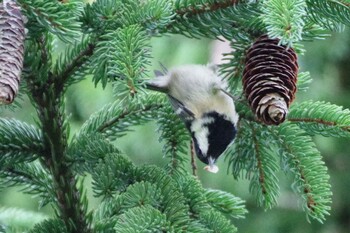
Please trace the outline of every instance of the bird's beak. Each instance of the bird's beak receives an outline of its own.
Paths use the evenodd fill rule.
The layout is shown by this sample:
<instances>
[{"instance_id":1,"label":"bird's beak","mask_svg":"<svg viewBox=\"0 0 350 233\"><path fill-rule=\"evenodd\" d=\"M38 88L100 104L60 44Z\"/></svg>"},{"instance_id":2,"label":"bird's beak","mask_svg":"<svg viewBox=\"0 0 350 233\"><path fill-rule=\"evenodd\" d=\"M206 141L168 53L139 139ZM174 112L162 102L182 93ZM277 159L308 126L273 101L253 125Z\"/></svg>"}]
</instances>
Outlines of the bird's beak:
<instances>
[{"instance_id":1,"label":"bird's beak","mask_svg":"<svg viewBox=\"0 0 350 233\"><path fill-rule=\"evenodd\" d=\"M209 158L209 163L208 165L204 167L204 171L205 170L212 173L217 173L219 170L218 166L215 164L215 160L210 157Z\"/></svg>"}]
</instances>

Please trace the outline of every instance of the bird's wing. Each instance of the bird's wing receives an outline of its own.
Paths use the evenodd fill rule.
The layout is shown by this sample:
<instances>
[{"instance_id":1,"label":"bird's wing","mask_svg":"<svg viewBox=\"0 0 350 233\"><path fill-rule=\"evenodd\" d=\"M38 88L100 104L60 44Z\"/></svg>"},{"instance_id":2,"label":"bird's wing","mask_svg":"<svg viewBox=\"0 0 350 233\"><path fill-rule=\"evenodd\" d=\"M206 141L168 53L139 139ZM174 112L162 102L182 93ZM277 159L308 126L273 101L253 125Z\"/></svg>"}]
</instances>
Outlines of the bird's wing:
<instances>
[{"instance_id":1,"label":"bird's wing","mask_svg":"<svg viewBox=\"0 0 350 233\"><path fill-rule=\"evenodd\" d=\"M168 95L170 102L175 112L186 124L186 126L188 126L187 124L194 120L195 116L194 113L185 106L184 105L183 103L174 97L170 95Z\"/></svg>"}]
</instances>

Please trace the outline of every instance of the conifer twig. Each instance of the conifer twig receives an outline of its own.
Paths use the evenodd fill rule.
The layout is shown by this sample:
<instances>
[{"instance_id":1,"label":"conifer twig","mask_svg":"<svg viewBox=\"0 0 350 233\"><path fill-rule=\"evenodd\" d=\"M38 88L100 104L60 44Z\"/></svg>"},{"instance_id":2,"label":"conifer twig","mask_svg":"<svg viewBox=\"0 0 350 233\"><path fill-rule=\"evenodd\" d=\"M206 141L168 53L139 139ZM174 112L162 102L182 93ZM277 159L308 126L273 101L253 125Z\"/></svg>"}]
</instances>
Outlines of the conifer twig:
<instances>
[{"instance_id":1,"label":"conifer twig","mask_svg":"<svg viewBox=\"0 0 350 233\"><path fill-rule=\"evenodd\" d=\"M254 144L254 148L256 156L258 173L259 173L259 182L261 187L261 191L263 195L266 195L267 191L266 192L265 182L265 178L264 169L262 165L262 160L260 151L258 143L258 138L257 140L256 133L254 127L251 127L252 131L253 140Z\"/></svg>"},{"instance_id":2,"label":"conifer twig","mask_svg":"<svg viewBox=\"0 0 350 233\"><path fill-rule=\"evenodd\" d=\"M53 186L57 201L59 216L65 223L70 232L75 233L85 233L91 232L85 217L84 209L80 201L80 194L76 186L77 181L71 169L67 160L67 136L66 126L64 125L65 117L63 106L63 89L59 87L64 85L64 79L54 79L48 70L48 82L38 82L34 85L28 85L32 96L36 106L44 138L43 165L47 167L51 174ZM47 66L48 60L48 52L45 46L48 42L46 37L41 37L38 41L41 52L41 60L43 67Z\"/></svg>"},{"instance_id":3,"label":"conifer twig","mask_svg":"<svg viewBox=\"0 0 350 233\"><path fill-rule=\"evenodd\" d=\"M121 114L117 116L116 116L98 127L96 130L96 131L101 133L105 131L104 130L115 124L119 121L125 118L130 114L141 114L142 112L146 112L153 109L158 109L162 107L162 105L157 105L153 104L151 105L147 105L143 107L143 108L136 111L129 111L127 110L125 111Z\"/></svg>"},{"instance_id":4,"label":"conifer twig","mask_svg":"<svg viewBox=\"0 0 350 233\"><path fill-rule=\"evenodd\" d=\"M60 82L64 84L67 80L77 68L81 67L88 58L91 57L95 48L95 44L89 43L85 50L81 51L65 68L60 74L53 78L56 80L62 80L64 81ZM59 88L63 88L63 84L62 86Z\"/></svg>"},{"instance_id":5,"label":"conifer twig","mask_svg":"<svg viewBox=\"0 0 350 233\"><path fill-rule=\"evenodd\" d=\"M299 123L303 122L308 123L316 123L325 125L330 126L338 126L336 122L328 121L321 119L303 118L288 118L288 121L295 123ZM342 130L350 132L350 126L339 126Z\"/></svg>"},{"instance_id":6,"label":"conifer twig","mask_svg":"<svg viewBox=\"0 0 350 233\"><path fill-rule=\"evenodd\" d=\"M235 5L240 1L238 0L226 0L228 1L221 2L217 2L215 1L211 4L204 4L200 6L196 6L196 7L191 6L187 8L183 8L176 11L177 15L183 16L186 15L186 17L191 16L192 16L208 12L217 11L215 10L224 9Z\"/></svg>"},{"instance_id":7,"label":"conifer twig","mask_svg":"<svg viewBox=\"0 0 350 233\"><path fill-rule=\"evenodd\" d=\"M194 146L193 139L190 144L190 150L191 160L192 172L193 176L198 177L197 171L197 167L195 157Z\"/></svg>"}]
</instances>

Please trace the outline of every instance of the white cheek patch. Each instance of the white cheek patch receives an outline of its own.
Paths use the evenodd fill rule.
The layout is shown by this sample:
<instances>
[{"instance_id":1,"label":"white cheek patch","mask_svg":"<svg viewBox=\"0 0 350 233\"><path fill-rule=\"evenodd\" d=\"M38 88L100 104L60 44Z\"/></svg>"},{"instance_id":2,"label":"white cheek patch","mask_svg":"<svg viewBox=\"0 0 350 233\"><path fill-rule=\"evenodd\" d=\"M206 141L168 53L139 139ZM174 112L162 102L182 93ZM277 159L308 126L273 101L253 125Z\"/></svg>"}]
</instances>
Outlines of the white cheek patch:
<instances>
[{"instance_id":1,"label":"white cheek patch","mask_svg":"<svg viewBox=\"0 0 350 233\"><path fill-rule=\"evenodd\" d=\"M198 144L198 146L202 153L206 158L209 146L208 138L209 132L209 131L207 127L203 126L205 124L209 124L215 121L214 120L213 118L201 118L193 121L191 127L191 131L193 132Z\"/></svg>"}]
</instances>

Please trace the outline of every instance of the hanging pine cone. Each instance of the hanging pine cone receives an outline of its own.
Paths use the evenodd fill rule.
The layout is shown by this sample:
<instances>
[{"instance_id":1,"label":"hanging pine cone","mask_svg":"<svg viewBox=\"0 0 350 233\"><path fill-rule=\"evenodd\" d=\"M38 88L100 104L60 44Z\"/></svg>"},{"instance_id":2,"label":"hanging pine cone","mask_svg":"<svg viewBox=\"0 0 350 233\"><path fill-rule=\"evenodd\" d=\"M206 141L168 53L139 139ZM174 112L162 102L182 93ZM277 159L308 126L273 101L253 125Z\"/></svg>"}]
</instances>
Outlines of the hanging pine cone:
<instances>
[{"instance_id":1,"label":"hanging pine cone","mask_svg":"<svg viewBox=\"0 0 350 233\"><path fill-rule=\"evenodd\" d=\"M23 65L25 30L23 16L15 0L4 0L0 5L0 104L3 103L8 104L12 103L18 91L21 73Z\"/></svg>"},{"instance_id":2,"label":"hanging pine cone","mask_svg":"<svg viewBox=\"0 0 350 233\"><path fill-rule=\"evenodd\" d=\"M245 63L245 68L243 74L243 86L245 95L252 110L258 119L266 124L271 125L271 124L278 125L284 121L288 112L288 108L295 97L297 76L298 70L297 55L293 49L282 45L278 45L279 39L271 39L266 35L264 35L257 39L257 40L247 52Z\"/></svg>"}]
</instances>

